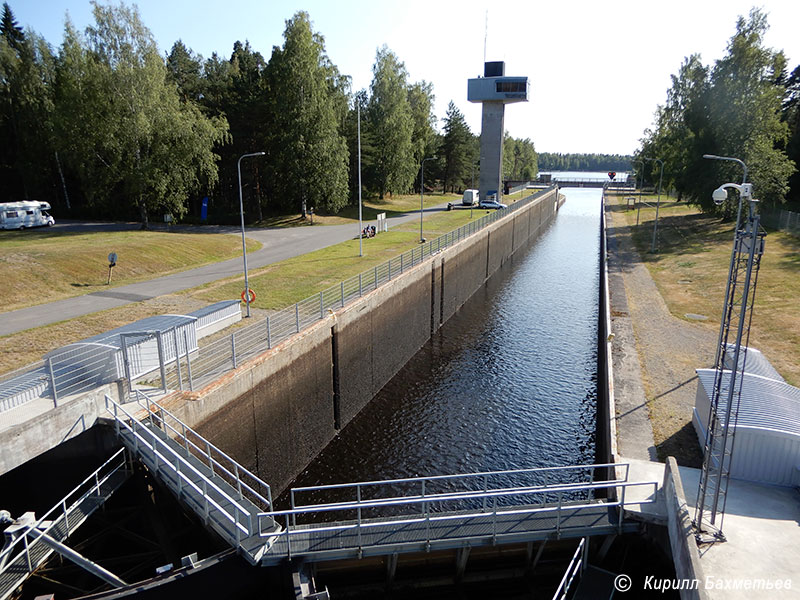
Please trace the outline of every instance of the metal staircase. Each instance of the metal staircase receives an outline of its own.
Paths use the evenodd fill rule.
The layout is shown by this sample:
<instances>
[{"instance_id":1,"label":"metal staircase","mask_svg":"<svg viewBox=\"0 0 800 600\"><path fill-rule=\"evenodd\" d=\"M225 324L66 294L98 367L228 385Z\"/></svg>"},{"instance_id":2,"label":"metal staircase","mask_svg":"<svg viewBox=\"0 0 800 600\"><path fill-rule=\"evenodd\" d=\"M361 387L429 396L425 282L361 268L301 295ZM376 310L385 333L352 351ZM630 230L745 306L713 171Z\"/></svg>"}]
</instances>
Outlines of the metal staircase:
<instances>
[{"instance_id":1,"label":"metal staircase","mask_svg":"<svg viewBox=\"0 0 800 600\"><path fill-rule=\"evenodd\" d=\"M7 527L4 532L5 544L0 554L0 600L5 600L52 554L54 545L59 546L79 527L129 478L132 472L127 463L125 449L120 449L109 459L68 494L38 521L32 513L27 513ZM78 563L96 574L93 568L103 569L97 565ZM74 553L80 561L81 556Z\"/></svg>"},{"instance_id":2,"label":"metal staircase","mask_svg":"<svg viewBox=\"0 0 800 600\"><path fill-rule=\"evenodd\" d=\"M106 395L106 407L113 416L116 433L124 444L165 487L253 565L257 565L273 541L272 534L281 531L274 521L262 515L272 510L272 498L269 486L188 427L171 413L148 398L144 393L135 390L135 403L122 406ZM137 415L128 410L132 406Z\"/></svg>"}]
</instances>

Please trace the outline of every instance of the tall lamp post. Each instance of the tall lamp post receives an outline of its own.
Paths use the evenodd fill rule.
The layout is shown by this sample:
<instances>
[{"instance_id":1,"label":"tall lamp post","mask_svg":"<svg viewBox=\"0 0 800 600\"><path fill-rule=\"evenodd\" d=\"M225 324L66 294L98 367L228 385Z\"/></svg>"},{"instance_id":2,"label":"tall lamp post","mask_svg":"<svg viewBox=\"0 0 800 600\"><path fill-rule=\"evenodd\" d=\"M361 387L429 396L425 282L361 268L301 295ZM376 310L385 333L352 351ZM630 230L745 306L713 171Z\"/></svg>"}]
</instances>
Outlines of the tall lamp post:
<instances>
[{"instance_id":1,"label":"tall lamp post","mask_svg":"<svg viewBox=\"0 0 800 600\"><path fill-rule=\"evenodd\" d=\"M423 203L424 197L424 163L429 160L433 160L437 158L436 156L431 156L433 157L424 158L421 163L420 188L420 193L421 197L420 204L420 243L424 243L425 239L423 236L423 213L424 207Z\"/></svg>"},{"instance_id":2,"label":"tall lamp post","mask_svg":"<svg viewBox=\"0 0 800 600\"><path fill-rule=\"evenodd\" d=\"M248 278L248 273L246 251L244 216L241 176L241 160L246 157L262 156L266 153L262 151L260 152L250 153L240 156L237 162L237 168L239 184L240 210L242 243L243 253L243 263L245 282L244 294L246 305L246 316L250 318L250 307L251 297Z\"/></svg>"},{"instance_id":3,"label":"tall lamp post","mask_svg":"<svg viewBox=\"0 0 800 600\"><path fill-rule=\"evenodd\" d=\"M639 221L639 214L641 202L641 198L642 194L641 187L643 187L644 177L644 160L637 159L632 161L632 163L641 163L642 167L642 183L640 188L639 186L639 201L637 204L637 217L636 224L638 227ZM637 186L637 181L638 177L634 177L634 183L635 189ZM638 176L638 173L634 174Z\"/></svg>"},{"instance_id":4,"label":"tall lamp post","mask_svg":"<svg viewBox=\"0 0 800 600\"><path fill-rule=\"evenodd\" d=\"M361 173L361 145L360 122L360 103L357 98L356 102L357 108L357 126L358 148L358 182L359 230L358 234L359 242L359 257L363 257L363 234L362 211L362 196Z\"/></svg>"},{"instance_id":5,"label":"tall lamp post","mask_svg":"<svg viewBox=\"0 0 800 600\"><path fill-rule=\"evenodd\" d=\"M723 526L739 408L746 362L751 319L760 264L764 249L764 233L759 229L760 221L751 183L746 183L747 167L741 159L711 155L703 155L707 159L737 162L744 170L742 184L726 183L714 190L712 197L715 204L721 205L727 200L727 190L733 188L739 192L739 198L733 246L715 360L715 375L714 386L709 401L709 409L704 446L704 455L693 524L698 541L705 541L704 535L711 534L714 539L724 541ZM741 219L743 203L747 203L749 210L743 224ZM725 354L732 349L732 361L726 366ZM730 334L734 334L734 344L728 344Z\"/></svg>"},{"instance_id":6,"label":"tall lamp post","mask_svg":"<svg viewBox=\"0 0 800 600\"><path fill-rule=\"evenodd\" d=\"M660 204L660 200L661 190L663 178L663 161L658 158L644 158L644 160L648 160L657 162L661 165L658 193L656 212L651 248L651 252L656 252L657 236L658 221Z\"/></svg>"}]
</instances>

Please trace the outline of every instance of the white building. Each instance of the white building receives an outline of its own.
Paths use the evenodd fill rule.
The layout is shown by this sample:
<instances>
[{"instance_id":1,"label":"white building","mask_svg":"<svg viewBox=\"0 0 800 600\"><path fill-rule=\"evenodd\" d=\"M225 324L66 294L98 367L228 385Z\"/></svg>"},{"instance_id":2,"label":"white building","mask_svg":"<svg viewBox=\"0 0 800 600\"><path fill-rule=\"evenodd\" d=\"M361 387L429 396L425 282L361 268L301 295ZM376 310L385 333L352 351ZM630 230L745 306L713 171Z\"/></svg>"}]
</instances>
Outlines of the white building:
<instances>
[{"instance_id":1,"label":"white building","mask_svg":"<svg viewBox=\"0 0 800 600\"><path fill-rule=\"evenodd\" d=\"M800 486L800 389L787 384L758 350L749 347L743 377L738 417L733 436L731 477L748 481L786 486ZM708 424L710 401L715 381L715 371L711 369L698 369L698 386L692 421L700 443L703 447ZM732 372L726 369L723 373L721 400L723 406L726 401ZM730 352L726 354L724 366L732 366Z\"/></svg>"}]
</instances>

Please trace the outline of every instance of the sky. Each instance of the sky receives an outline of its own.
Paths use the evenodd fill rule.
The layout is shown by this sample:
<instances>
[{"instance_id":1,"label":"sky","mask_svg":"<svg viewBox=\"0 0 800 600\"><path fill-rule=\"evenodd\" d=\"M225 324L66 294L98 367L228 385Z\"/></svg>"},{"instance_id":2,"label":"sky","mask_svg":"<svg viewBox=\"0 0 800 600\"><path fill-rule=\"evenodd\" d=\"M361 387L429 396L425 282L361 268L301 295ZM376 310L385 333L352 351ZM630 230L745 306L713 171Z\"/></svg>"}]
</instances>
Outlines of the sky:
<instances>
[{"instance_id":1,"label":"sky","mask_svg":"<svg viewBox=\"0 0 800 600\"><path fill-rule=\"evenodd\" d=\"M138 0L137 4L143 23L151 30L162 52L167 52L178 39L206 59L214 52L229 58L235 40L247 41L268 60L274 46L282 45L285 22L301 9L309 12L314 30L324 36L327 54L342 74L351 76L353 91L369 88L377 49L386 44L406 66L410 82L424 80L434 84L436 117L443 118L451 100L460 108L473 132L480 133L481 107L466 100L468 79L482 75L484 59L506 61L506 75L529 76L531 101L506 106L505 129L514 137L531 139L539 152L630 154L636 150L645 129L651 126L657 105L662 103L683 58L697 52L706 66L723 57L739 16L746 16L754 5L766 11L770 26L764 45L787 54L789 71L800 63L800 0L673 0L669 2L597 0L495 0L491 2L426 0L310 0L303 2L292 0ZM93 22L89 0L7 0L19 24L36 31L56 47L61 44L66 14L80 31Z\"/></svg>"}]
</instances>

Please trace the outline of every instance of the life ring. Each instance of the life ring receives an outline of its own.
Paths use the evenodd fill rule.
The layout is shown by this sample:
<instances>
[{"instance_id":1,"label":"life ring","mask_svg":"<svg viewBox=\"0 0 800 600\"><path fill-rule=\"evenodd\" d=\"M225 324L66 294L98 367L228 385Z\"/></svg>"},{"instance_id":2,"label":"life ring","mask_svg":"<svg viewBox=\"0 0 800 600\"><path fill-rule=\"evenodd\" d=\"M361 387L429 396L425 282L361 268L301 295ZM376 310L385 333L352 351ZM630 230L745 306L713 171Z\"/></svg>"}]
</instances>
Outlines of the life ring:
<instances>
[{"instance_id":1,"label":"life ring","mask_svg":"<svg viewBox=\"0 0 800 600\"><path fill-rule=\"evenodd\" d=\"M241 295L242 302L244 302L247 304L251 304L255 301L256 297L256 296L255 292L251 289L242 292ZM249 303L246 297L246 295L249 290L249 298L250 296Z\"/></svg>"}]
</instances>

